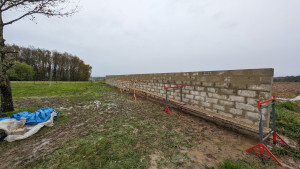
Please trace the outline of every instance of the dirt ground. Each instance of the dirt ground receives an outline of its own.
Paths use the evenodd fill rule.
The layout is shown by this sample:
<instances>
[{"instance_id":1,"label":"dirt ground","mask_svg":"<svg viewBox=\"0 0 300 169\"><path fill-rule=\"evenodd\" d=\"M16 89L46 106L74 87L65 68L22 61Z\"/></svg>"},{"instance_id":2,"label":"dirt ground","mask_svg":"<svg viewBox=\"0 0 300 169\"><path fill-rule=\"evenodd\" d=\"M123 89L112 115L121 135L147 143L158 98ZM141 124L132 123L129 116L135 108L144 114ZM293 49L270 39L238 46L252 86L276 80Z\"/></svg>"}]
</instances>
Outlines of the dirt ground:
<instances>
[{"instance_id":1,"label":"dirt ground","mask_svg":"<svg viewBox=\"0 0 300 169\"><path fill-rule=\"evenodd\" d=\"M300 95L300 83L296 82L274 82L273 85L273 93L276 97L285 98L293 98Z\"/></svg>"},{"instance_id":2,"label":"dirt ground","mask_svg":"<svg viewBox=\"0 0 300 169\"><path fill-rule=\"evenodd\" d=\"M22 168L27 165L38 160L43 160L66 144L70 139L83 137L91 131L102 132L109 119L115 117L122 118L120 122L124 128L128 127L130 122L141 122L147 125L148 123L155 124L159 126L156 132L147 137L155 146L150 146L146 139L142 139L134 146L138 149L142 148L149 152L149 157L143 157L141 161L149 159L149 168L204 168L205 165L210 166L216 166L225 159L236 160L249 160L253 162L260 168L279 168L273 160L269 160L267 165L263 165L257 157L255 153L246 152L245 150L258 143L257 139L237 133L203 120L197 117L171 109L173 114L171 117L162 111L164 106L139 98L134 102L129 94L121 94L116 90L107 92L105 95L100 96L94 100L90 99L89 101L81 100L76 100L60 97L43 97L21 98L15 99L15 106L19 108L36 107L50 107L61 110L61 121L56 122L54 127L44 129L32 137L28 139L7 144L2 142L0 146L5 149L0 151L0 168ZM282 157L278 159L291 168L300 167L300 162L286 157ZM179 146L173 146L173 148L164 148L163 144L168 144L179 139ZM158 134L160 132L174 133L174 138L168 139ZM131 132L137 135L142 134L143 128L134 127ZM113 128L113 126L108 127Z\"/></svg>"}]
</instances>

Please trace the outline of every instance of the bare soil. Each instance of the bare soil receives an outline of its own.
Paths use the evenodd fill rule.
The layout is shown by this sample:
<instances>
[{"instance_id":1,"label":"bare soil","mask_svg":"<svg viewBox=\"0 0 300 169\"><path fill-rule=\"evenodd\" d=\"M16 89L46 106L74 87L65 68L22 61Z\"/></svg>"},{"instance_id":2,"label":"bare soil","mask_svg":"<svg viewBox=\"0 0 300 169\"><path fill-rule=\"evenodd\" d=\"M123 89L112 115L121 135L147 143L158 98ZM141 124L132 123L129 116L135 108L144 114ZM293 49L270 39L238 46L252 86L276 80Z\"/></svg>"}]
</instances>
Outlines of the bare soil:
<instances>
[{"instance_id":1,"label":"bare soil","mask_svg":"<svg viewBox=\"0 0 300 169\"><path fill-rule=\"evenodd\" d=\"M276 97L285 98L295 98L295 97L300 95L300 83L296 82L274 82L273 85L273 93Z\"/></svg>"}]
</instances>

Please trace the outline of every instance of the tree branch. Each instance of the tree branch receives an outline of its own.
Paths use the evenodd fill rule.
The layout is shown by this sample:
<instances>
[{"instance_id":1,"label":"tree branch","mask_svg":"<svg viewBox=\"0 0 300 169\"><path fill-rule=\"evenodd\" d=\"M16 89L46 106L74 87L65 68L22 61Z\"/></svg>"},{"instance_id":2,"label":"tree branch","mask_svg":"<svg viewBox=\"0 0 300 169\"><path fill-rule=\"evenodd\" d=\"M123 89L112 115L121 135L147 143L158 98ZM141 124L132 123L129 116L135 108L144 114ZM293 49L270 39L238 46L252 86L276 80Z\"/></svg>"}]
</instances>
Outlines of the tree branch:
<instances>
[{"instance_id":1,"label":"tree branch","mask_svg":"<svg viewBox=\"0 0 300 169\"><path fill-rule=\"evenodd\" d=\"M5 5L8 0L3 0L5 1L1 2L0 7L0 9Z\"/></svg>"},{"instance_id":2,"label":"tree branch","mask_svg":"<svg viewBox=\"0 0 300 169\"><path fill-rule=\"evenodd\" d=\"M16 7L24 3L25 2L27 1L25 0L20 0L22 1L17 1L13 3L12 1L11 4L6 7L7 8L2 9L2 13L3 12L10 9L14 7Z\"/></svg>"},{"instance_id":3,"label":"tree branch","mask_svg":"<svg viewBox=\"0 0 300 169\"><path fill-rule=\"evenodd\" d=\"M77 12L78 6L77 6L70 11L65 11L63 10L67 7L59 7L59 3L64 3L67 1L63 0L22 0L18 1L10 2L13 4L10 4L5 8L0 11L1 12L11 9L11 8L24 6L24 10L25 14L17 18L7 22L3 23L3 26L8 25L20 20L25 17L29 16L33 16L35 14L40 14L48 16L46 17L55 16L68 16L73 14Z\"/></svg>"},{"instance_id":4,"label":"tree branch","mask_svg":"<svg viewBox=\"0 0 300 169\"><path fill-rule=\"evenodd\" d=\"M3 23L3 26L11 24L25 17L33 14L34 13L29 12L15 19L5 23Z\"/></svg>"}]
</instances>

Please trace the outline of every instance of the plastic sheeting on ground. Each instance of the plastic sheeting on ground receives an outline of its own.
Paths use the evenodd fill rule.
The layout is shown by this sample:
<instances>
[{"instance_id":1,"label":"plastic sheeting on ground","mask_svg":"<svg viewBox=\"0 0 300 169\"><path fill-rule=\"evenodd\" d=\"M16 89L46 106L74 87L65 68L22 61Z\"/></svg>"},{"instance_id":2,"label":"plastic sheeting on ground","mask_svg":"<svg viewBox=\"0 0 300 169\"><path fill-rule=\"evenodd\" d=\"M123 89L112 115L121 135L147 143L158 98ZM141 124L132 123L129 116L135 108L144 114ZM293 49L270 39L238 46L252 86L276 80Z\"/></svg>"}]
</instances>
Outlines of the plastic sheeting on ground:
<instances>
[{"instance_id":1,"label":"plastic sheeting on ground","mask_svg":"<svg viewBox=\"0 0 300 169\"><path fill-rule=\"evenodd\" d=\"M7 136L5 139L6 141L10 142L22 139L24 139L38 132L43 126L52 127L54 123L53 124L53 120L57 118L59 113L51 108L44 108L32 113L26 111L14 114L12 116L4 118L0 118L0 132L1 130L5 132Z\"/></svg>"}]
</instances>

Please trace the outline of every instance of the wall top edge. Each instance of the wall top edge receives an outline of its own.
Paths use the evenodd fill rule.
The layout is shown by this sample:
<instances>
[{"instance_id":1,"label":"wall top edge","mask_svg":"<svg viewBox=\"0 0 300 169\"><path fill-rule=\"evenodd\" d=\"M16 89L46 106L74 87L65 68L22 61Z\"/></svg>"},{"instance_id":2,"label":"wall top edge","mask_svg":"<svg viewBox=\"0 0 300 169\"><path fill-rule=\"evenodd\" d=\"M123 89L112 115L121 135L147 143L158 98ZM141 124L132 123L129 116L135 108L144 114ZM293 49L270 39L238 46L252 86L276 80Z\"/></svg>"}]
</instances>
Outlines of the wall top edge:
<instances>
[{"instance_id":1,"label":"wall top edge","mask_svg":"<svg viewBox=\"0 0 300 169\"><path fill-rule=\"evenodd\" d=\"M242 69L226 70L221 70L205 71L201 71L185 72L176 72L160 73L148 73L142 74L144 73L138 74L128 74L112 75L106 75L106 77L111 76L128 76L145 75L152 75L165 74L169 74L186 73L205 73L203 74L208 73L209 75L209 72L213 72L213 74L220 72L239 72L239 71L243 72L247 71L251 72L260 71L266 72L264 73L271 76L274 76L274 68L258 68L256 69Z\"/></svg>"}]
</instances>

